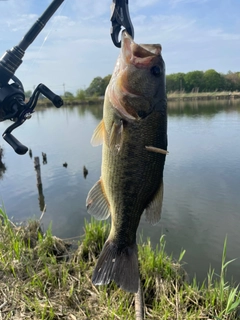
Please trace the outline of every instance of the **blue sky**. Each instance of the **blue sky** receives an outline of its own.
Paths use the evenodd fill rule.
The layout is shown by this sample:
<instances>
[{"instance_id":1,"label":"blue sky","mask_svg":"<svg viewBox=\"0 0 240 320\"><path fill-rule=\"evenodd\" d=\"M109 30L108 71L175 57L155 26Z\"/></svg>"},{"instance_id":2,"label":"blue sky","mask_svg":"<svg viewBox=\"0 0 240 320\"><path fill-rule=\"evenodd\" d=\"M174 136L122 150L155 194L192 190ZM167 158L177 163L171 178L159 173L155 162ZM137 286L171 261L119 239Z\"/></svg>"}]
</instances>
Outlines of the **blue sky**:
<instances>
[{"instance_id":1,"label":"blue sky","mask_svg":"<svg viewBox=\"0 0 240 320\"><path fill-rule=\"evenodd\" d=\"M129 9L135 32L135 42L140 43L158 43L162 45L167 74L178 72L187 72L195 70L207 70L212 68L219 72L240 71L240 0L129 0ZM41 82L48 86L57 93L62 94L64 89L75 94L77 89L86 88L95 76L103 77L112 72L120 50L114 46L110 37L110 10L111 0L65 0L31 46L26 51L22 65L18 68L16 75L23 83L26 90L32 90L34 86ZM46 0L0 0L0 55L17 44L35 21L52 1Z\"/></svg>"}]
</instances>

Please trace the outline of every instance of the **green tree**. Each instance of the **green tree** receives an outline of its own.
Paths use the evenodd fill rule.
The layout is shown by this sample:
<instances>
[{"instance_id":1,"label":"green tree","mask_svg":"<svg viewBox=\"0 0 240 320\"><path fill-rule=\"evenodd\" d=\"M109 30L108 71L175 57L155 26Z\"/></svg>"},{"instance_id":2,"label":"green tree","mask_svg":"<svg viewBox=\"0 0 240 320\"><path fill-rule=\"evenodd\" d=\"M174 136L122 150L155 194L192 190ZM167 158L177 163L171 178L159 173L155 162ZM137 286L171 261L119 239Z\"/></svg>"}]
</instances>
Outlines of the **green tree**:
<instances>
[{"instance_id":1,"label":"green tree","mask_svg":"<svg viewBox=\"0 0 240 320\"><path fill-rule=\"evenodd\" d=\"M111 78L111 73L103 78L99 77L95 77L89 86L86 90L86 95L89 96L96 96L94 97L100 96L104 96L105 92L106 89Z\"/></svg>"},{"instance_id":2,"label":"green tree","mask_svg":"<svg viewBox=\"0 0 240 320\"><path fill-rule=\"evenodd\" d=\"M204 87L204 75L203 71L193 71L187 73L184 78L185 82L186 90L188 92L194 91L193 90L197 92L199 91L203 91Z\"/></svg>"},{"instance_id":3,"label":"green tree","mask_svg":"<svg viewBox=\"0 0 240 320\"><path fill-rule=\"evenodd\" d=\"M88 88L86 90L86 95L89 96L100 96L104 95L105 90L104 89L104 82L103 78L99 77L95 77L92 81Z\"/></svg>"},{"instance_id":4,"label":"green tree","mask_svg":"<svg viewBox=\"0 0 240 320\"><path fill-rule=\"evenodd\" d=\"M111 78L111 74L108 75L103 78L104 86L104 93L109 83Z\"/></svg>"},{"instance_id":5,"label":"green tree","mask_svg":"<svg viewBox=\"0 0 240 320\"><path fill-rule=\"evenodd\" d=\"M217 72L213 69L210 69L206 71L205 70L203 78L204 84L204 91L213 92L211 91L219 90L219 91L223 90L224 84L224 79L221 74Z\"/></svg>"},{"instance_id":6,"label":"green tree","mask_svg":"<svg viewBox=\"0 0 240 320\"><path fill-rule=\"evenodd\" d=\"M25 98L30 98L32 94L32 92L33 91L29 90L24 92Z\"/></svg>"},{"instance_id":7,"label":"green tree","mask_svg":"<svg viewBox=\"0 0 240 320\"><path fill-rule=\"evenodd\" d=\"M171 74L166 76L166 86L167 92L179 91L181 92L185 90L185 74L183 73L174 73L176 74Z\"/></svg>"},{"instance_id":8,"label":"green tree","mask_svg":"<svg viewBox=\"0 0 240 320\"><path fill-rule=\"evenodd\" d=\"M66 91L64 94L64 98L69 99L73 99L74 97L74 95L70 92Z\"/></svg>"},{"instance_id":9,"label":"green tree","mask_svg":"<svg viewBox=\"0 0 240 320\"><path fill-rule=\"evenodd\" d=\"M78 91L77 89L76 98L80 100L85 100L86 99L86 95L84 90L83 89L79 89Z\"/></svg>"},{"instance_id":10,"label":"green tree","mask_svg":"<svg viewBox=\"0 0 240 320\"><path fill-rule=\"evenodd\" d=\"M176 87L174 74L169 74L171 75L166 75L166 91L168 92L172 92L176 90Z\"/></svg>"},{"instance_id":11,"label":"green tree","mask_svg":"<svg viewBox=\"0 0 240 320\"><path fill-rule=\"evenodd\" d=\"M225 75L224 76L225 86L225 90L232 91L240 91L240 72L236 72L234 73L230 71Z\"/></svg>"}]
</instances>

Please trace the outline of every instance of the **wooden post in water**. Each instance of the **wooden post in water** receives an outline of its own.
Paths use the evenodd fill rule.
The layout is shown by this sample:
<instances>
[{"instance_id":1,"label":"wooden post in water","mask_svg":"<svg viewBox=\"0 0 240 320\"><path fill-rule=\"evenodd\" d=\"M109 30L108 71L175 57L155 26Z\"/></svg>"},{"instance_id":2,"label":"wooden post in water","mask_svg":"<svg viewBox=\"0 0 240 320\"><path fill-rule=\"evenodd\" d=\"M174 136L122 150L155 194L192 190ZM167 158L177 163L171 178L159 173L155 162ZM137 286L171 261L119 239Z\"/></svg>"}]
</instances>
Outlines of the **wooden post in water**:
<instances>
[{"instance_id":1,"label":"wooden post in water","mask_svg":"<svg viewBox=\"0 0 240 320\"><path fill-rule=\"evenodd\" d=\"M45 206L45 202L43 192L41 177L40 162L39 157L34 157L34 167L36 171L37 177L37 185L39 197L39 203L40 211L43 211Z\"/></svg>"}]
</instances>

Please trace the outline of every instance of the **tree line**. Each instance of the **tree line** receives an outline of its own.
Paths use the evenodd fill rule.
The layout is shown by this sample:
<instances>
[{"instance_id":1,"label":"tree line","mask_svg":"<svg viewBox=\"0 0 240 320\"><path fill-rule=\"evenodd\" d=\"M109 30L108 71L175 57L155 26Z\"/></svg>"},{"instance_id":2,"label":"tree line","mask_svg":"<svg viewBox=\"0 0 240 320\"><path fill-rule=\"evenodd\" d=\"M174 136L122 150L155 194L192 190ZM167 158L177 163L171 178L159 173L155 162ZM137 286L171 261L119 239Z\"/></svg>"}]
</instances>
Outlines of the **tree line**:
<instances>
[{"instance_id":1,"label":"tree line","mask_svg":"<svg viewBox=\"0 0 240 320\"><path fill-rule=\"evenodd\" d=\"M87 89L78 89L75 96L72 92L67 91L61 96L66 99L71 99L76 98L80 100L84 100L90 97L97 97L104 96L106 88L110 80L111 76L111 73L103 78L99 76L94 78ZM32 93L32 92L32 90L25 91L25 97L29 99ZM41 96L41 94L39 98L43 97Z\"/></svg>"},{"instance_id":2,"label":"tree line","mask_svg":"<svg viewBox=\"0 0 240 320\"><path fill-rule=\"evenodd\" d=\"M227 74L217 73L214 69L210 69L206 71L193 71L186 73L176 73L170 74L166 76L166 85L167 93L176 92L202 92L225 91L240 91L240 72L233 72L229 71ZM94 78L87 89L81 89L77 90L76 95L68 91L64 92L63 98L70 99L76 98L80 100L84 100L90 97L99 97L104 96L106 88L110 80L111 76L110 74L102 78L99 76ZM25 92L26 98L30 97L31 91Z\"/></svg>"},{"instance_id":3,"label":"tree line","mask_svg":"<svg viewBox=\"0 0 240 320\"><path fill-rule=\"evenodd\" d=\"M240 91L240 72L233 72L229 71L227 74L217 73L214 69L210 69L204 72L196 70L197 71L193 71L186 73L177 73L171 74L166 76L166 87L168 93L173 92L183 92L183 91L187 93L192 92L202 92L225 91Z\"/></svg>"}]
</instances>

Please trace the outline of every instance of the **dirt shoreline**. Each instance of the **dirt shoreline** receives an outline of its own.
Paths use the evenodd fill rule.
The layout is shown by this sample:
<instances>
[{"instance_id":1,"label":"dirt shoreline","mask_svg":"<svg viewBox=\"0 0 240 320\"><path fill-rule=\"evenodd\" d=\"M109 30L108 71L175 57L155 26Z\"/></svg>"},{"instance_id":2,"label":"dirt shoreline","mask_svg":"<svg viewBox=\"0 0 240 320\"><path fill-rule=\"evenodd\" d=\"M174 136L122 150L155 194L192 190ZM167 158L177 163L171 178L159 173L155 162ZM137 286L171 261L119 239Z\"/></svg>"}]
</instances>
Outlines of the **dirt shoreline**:
<instances>
[{"instance_id":1,"label":"dirt shoreline","mask_svg":"<svg viewBox=\"0 0 240 320\"><path fill-rule=\"evenodd\" d=\"M177 101L181 100L185 101L194 100L231 100L240 99L240 93L238 92L232 92L234 93L228 92L230 93L222 92L214 92L212 93L169 93L167 97L168 101Z\"/></svg>"},{"instance_id":2,"label":"dirt shoreline","mask_svg":"<svg viewBox=\"0 0 240 320\"><path fill-rule=\"evenodd\" d=\"M181 101L202 100L206 101L211 100L233 100L240 99L240 92L205 92L203 93L170 93L167 95L167 99L169 102L174 101ZM84 105L91 105L102 104L104 99L104 97L98 97L96 98L89 98L85 100L80 100L75 98L69 99L63 99L64 101L64 105L66 106L71 105L69 106ZM45 106L47 107L52 106L52 102L45 98L38 101L38 106Z\"/></svg>"}]
</instances>

